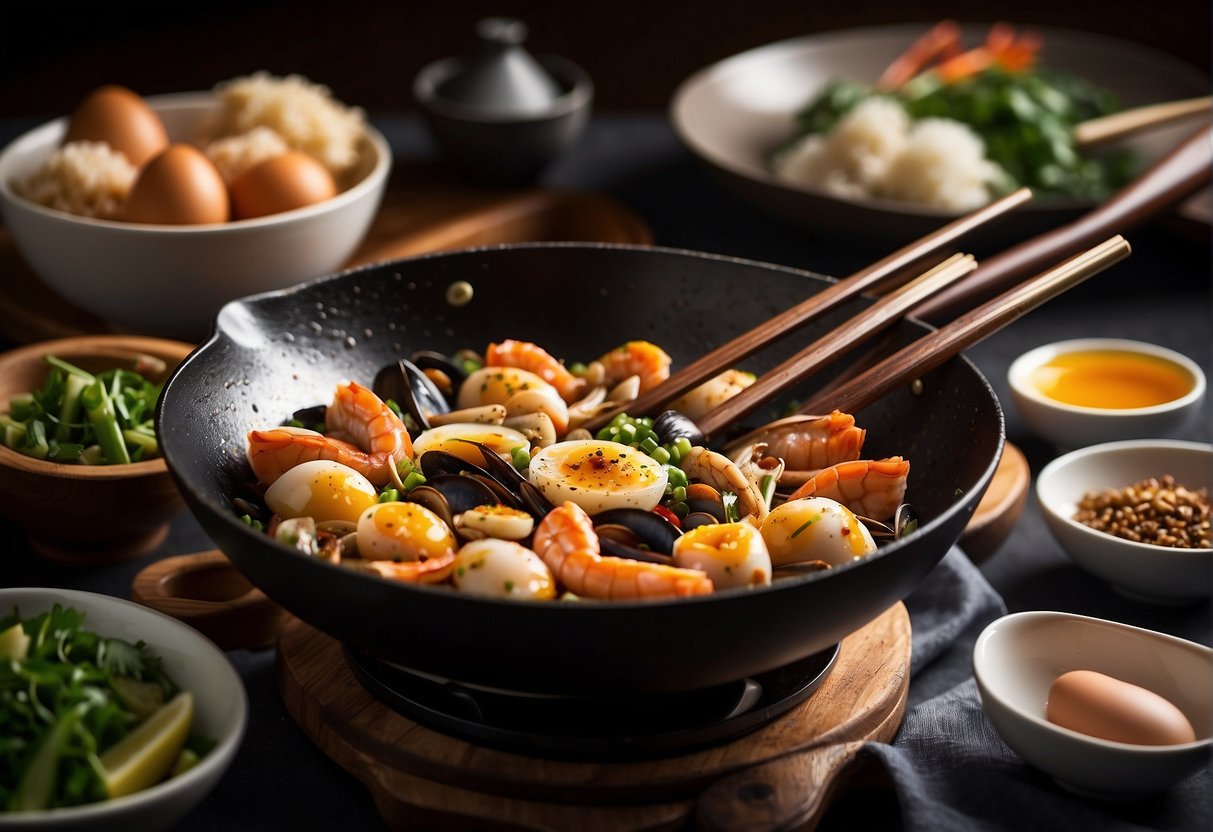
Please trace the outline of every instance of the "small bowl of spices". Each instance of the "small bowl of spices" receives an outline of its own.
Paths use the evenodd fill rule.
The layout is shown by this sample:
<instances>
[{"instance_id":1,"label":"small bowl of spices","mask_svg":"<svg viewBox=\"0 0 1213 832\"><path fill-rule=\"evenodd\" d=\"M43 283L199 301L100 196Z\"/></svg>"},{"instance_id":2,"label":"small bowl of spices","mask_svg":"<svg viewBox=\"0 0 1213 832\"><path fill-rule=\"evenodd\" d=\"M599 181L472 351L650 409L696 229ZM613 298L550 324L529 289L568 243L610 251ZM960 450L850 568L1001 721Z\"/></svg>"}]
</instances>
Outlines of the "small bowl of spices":
<instances>
[{"instance_id":1,"label":"small bowl of spices","mask_svg":"<svg viewBox=\"0 0 1213 832\"><path fill-rule=\"evenodd\" d=\"M1034 432L1067 449L1111 441L1165 436L1182 427L1196 412L1205 394L1206 378L1198 364L1178 352L1143 342L1112 338L1086 338L1048 344L1027 352L1013 362L1007 375L1015 408Z\"/></svg>"},{"instance_id":2,"label":"small bowl of spices","mask_svg":"<svg viewBox=\"0 0 1213 832\"><path fill-rule=\"evenodd\" d=\"M1082 568L1111 583L1118 592L1133 599L1153 603L1190 603L1207 599L1213 586L1213 552L1211 548L1209 491L1213 472L1213 445L1183 441L1137 440L1102 444L1076 450L1053 461L1038 474L1036 491L1048 528L1069 556Z\"/></svg>"}]
</instances>

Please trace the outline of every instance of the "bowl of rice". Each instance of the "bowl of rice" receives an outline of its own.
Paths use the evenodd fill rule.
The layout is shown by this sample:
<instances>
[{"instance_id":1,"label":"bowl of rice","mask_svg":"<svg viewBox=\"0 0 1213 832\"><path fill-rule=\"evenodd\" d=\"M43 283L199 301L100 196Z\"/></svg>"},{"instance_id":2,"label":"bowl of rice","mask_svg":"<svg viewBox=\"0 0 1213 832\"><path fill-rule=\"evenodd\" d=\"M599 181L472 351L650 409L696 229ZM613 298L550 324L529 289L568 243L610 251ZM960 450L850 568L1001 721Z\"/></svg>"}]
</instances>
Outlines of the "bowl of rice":
<instances>
[{"instance_id":1,"label":"bowl of rice","mask_svg":"<svg viewBox=\"0 0 1213 832\"><path fill-rule=\"evenodd\" d=\"M368 231L382 199L392 162L390 147L361 111L334 100L326 88L294 75L283 79L260 73L219 84L213 90L148 97L145 103L163 125L170 147L154 159L135 166L125 154L99 141L66 141L73 119L65 116L40 126L15 139L0 155L0 210L20 253L53 291L119 329L195 341L204 337L221 305L237 297L283 288L340 270ZM217 183L210 201L222 206L222 213L161 220L133 210L136 196L158 161L177 151ZM237 212L240 183L286 159L302 160L329 183L317 201L272 213Z\"/></svg>"},{"instance_id":2,"label":"bowl of rice","mask_svg":"<svg viewBox=\"0 0 1213 832\"><path fill-rule=\"evenodd\" d=\"M778 41L728 58L697 71L677 88L670 105L670 120L681 141L733 192L769 212L826 234L901 242L920 236L1022 184L1032 187L1036 199L981 235L1001 242L1057 226L1094 207L1187 138L1200 126L1194 120L1147 132L1097 152L1075 154L1068 123L1084 121L1111 110L1208 95L1209 79L1202 71L1146 47L1100 35L1050 27L1006 27L1013 48L1031 48L1031 61L1019 68L989 67L957 82L940 81L942 63L924 66L896 87L881 86L887 71L933 28L926 22L835 31ZM986 24L951 24L959 37L956 49L976 50L988 44L996 28ZM1031 150L1007 166L1008 146L1022 141ZM1015 131L998 127L1004 115L1015 122ZM983 115L988 121L976 128L969 121Z\"/></svg>"}]
</instances>

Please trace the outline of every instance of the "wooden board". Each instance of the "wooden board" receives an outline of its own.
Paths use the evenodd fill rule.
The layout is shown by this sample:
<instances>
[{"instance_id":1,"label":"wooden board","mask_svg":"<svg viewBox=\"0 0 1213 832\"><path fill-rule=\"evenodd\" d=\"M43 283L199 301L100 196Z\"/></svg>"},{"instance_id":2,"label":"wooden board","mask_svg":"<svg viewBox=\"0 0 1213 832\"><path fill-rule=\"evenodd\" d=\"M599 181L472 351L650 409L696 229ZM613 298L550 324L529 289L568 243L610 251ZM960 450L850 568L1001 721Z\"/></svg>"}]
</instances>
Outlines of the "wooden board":
<instances>
[{"instance_id":1,"label":"wooden board","mask_svg":"<svg viewBox=\"0 0 1213 832\"><path fill-rule=\"evenodd\" d=\"M1022 512L1027 500L1031 476L1028 462L1020 449L1009 441L1004 444L1003 455L987 490L962 534L959 544L973 562L980 563L994 554L1006 540Z\"/></svg>"},{"instance_id":2,"label":"wooden board","mask_svg":"<svg viewBox=\"0 0 1213 832\"><path fill-rule=\"evenodd\" d=\"M294 618L283 628L279 641L278 680L286 708L311 740L367 786L382 816L392 827L617 830L672 828L695 820L707 828L748 829L761 819L775 829L783 820L814 824L852 769L855 752L867 741L890 742L904 713L910 670L910 623L905 607L899 603L843 641L835 667L820 688L801 705L758 731L716 748L662 759L612 763L558 761L484 748L428 729L386 707L362 688L347 665L338 642Z\"/></svg>"},{"instance_id":3,"label":"wooden board","mask_svg":"<svg viewBox=\"0 0 1213 832\"><path fill-rule=\"evenodd\" d=\"M482 245L535 241L579 241L650 244L653 237L645 222L623 205L606 196L585 192L547 189L506 190L480 190L456 183L442 167L402 162L394 169L390 186L370 231L348 266L361 265L424 253ZM113 326L65 300L42 282L18 251L8 231L0 227L0 339L18 343L117 331Z\"/></svg>"}]
</instances>

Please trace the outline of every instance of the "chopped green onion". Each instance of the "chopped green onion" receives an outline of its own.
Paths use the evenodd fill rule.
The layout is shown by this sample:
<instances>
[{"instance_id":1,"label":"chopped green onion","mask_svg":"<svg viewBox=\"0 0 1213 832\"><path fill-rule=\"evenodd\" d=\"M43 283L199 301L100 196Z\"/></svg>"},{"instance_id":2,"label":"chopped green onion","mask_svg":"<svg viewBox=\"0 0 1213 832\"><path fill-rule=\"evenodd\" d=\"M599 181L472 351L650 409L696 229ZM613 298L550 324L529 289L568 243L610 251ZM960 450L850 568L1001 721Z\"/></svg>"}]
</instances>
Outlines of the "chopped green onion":
<instances>
[{"instance_id":1,"label":"chopped green onion","mask_svg":"<svg viewBox=\"0 0 1213 832\"><path fill-rule=\"evenodd\" d=\"M669 465L667 467L668 482L672 485L676 487L680 486L685 488L689 483L686 473L679 468Z\"/></svg>"},{"instance_id":2,"label":"chopped green onion","mask_svg":"<svg viewBox=\"0 0 1213 832\"><path fill-rule=\"evenodd\" d=\"M404 479L403 483L406 493L424 483L426 479L424 475L417 471L413 471Z\"/></svg>"},{"instance_id":3,"label":"chopped green onion","mask_svg":"<svg viewBox=\"0 0 1213 832\"><path fill-rule=\"evenodd\" d=\"M108 462L113 463L129 463L131 460L119 428L112 402L101 380L94 380L82 393L82 402L99 444Z\"/></svg>"},{"instance_id":4,"label":"chopped green onion","mask_svg":"<svg viewBox=\"0 0 1213 832\"><path fill-rule=\"evenodd\" d=\"M761 478L760 489L764 502L769 509L774 497L776 485L776 478L771 475L767 475Z\"/></svg>"},{"instance_id":5,"label":"chopped green onion","mask_svg":"<svg viewBox=\"0 0 1213 832\"><path fill-rule=\"evenodd\" d=\"M378 501L380 503L394 502L399 501L399 491L392 487L387 487L379 494Z\"/></svg>"},{"instance_id":6,"label":"chopped green onion","mask_svg":"<svg viewBox=\"0 0 1213 832\"><path fill-rule=\"evenodd\" d=\"M523 446L519 446L512 449L511 454L511 461L516 470L522 471L528 469L531 458L527 448Z\"/></svg>"}]
</instances>

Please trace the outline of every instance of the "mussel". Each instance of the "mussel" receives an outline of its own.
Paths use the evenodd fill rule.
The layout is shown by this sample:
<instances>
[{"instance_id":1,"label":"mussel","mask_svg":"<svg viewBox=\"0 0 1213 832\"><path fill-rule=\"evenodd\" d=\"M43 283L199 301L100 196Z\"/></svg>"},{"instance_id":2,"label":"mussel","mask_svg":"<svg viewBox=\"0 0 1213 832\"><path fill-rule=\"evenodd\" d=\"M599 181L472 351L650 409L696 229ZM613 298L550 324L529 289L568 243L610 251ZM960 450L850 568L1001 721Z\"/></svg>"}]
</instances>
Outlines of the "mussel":
<instances>
[{"instance_id":1,"label":"mussel","mask_svg":"<svg viewBox=\"0 0 1213 832\"><path fill-rule=\"evenodd\" d=\"M618 508L601 512L593 516L595 530L598 535L602 551L609 555L665 564L671 563L674 542L681 534L678 528L664 517L654 512L633 508Z\"/></svg>"},{"instance_id":2,"label":"mussel","mask_svg":"<svg viewBox=\"0 0 1213 832\"><path fill-rule=\"evenodd\" d=\"M654 418L652 428L660 443L665 444L673 443L680 438L686 438L692 446L705 444L705 437L693 421L678 411L668 410L663 412Z\"/></svg>"},{"instance_id":3,"label":"mussel","mask_svg":"<svg viewBox=\"0 0 1213 832\"><path fill-rule=\"evenodd\" d=\"M383 400L393 399L423 430L430 428L430 416L449 412L451 408L449 401L422 369L407 359L401 359L394 365L388 365L377 373L373 383L373 391Z\"/></svg>"}]
</instances>

